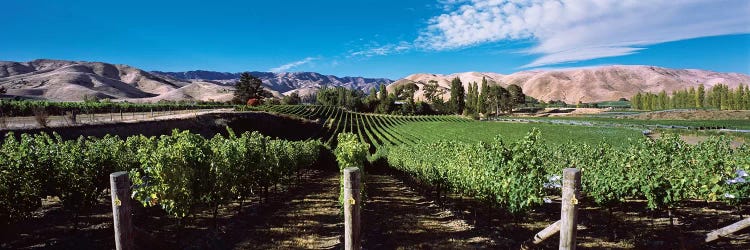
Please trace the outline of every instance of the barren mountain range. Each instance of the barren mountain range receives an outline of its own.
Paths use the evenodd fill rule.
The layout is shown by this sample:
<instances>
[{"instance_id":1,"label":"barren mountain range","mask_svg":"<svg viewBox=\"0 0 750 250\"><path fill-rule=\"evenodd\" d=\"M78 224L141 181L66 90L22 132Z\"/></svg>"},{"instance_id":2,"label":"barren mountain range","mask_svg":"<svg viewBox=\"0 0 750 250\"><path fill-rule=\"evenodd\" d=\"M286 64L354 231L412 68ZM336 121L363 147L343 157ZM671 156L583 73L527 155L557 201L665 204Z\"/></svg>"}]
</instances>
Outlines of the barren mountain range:
<instances>
[{"instance_id":1,"label":"barren mountain range","mask_svg":"<svg viewBox=\"0 0 750 250\"><path fill-rule=\"evenodd\" d=\"M422 86L432 80L437 81L440 87L446 91L444 98L448 98L451 79L459 77L467 90L471 82L477 82L480 87L482 79L486 78L489 84L499 84L504 87L511 84L515 84L521 86L525 94L544 101L561 100L567 103L611 101L621 98L630 98L639 92L648 92L657 93L663 90L669 93L673 91L693 87L697 87L702 84L707 88L720 83L727 85L731 88L735 88L741 84L750 85L750 76L737 73L722 73L704 70L688 69L671 69L652 66L628 65L609 66L571 69L524 71L506 75L494 73L467 72L447 75L431 74L414 74L397 81L389 86L389 91L400 84L415 83L421 88L414 96L418 98L423 97Z\"/></svg>"},{"instance_id":2,"label":"barren mountain range","mask_svg":"<svg viewBox=\"0 0 750 250\"><path fill-rule=\"evenodd\" d=\"M138 102L153 102L161 100L178 100L227 101L232 99L234 89L233 85L241 73L228 73L205 71L171 72L149 72L125 65L120 65L98 62L86 62L40 59L28 62L14 62L0 61L0 85L7 89L6 96L18 96L26 98L62 101L79 101L87 97L105 98ZM381 84L391 84L392 80L382 78L374 79L358 77L339 77L311 72L279 73L261 72L249 72L261 79L265 88L278 97L296 91L302 95L313 94L322 86L340 86L360 89L367 91Z\"/></svg>"},{"instance_id":3,"label":"barren mountain range","mask_svg":"<svg viewBox=\"0 0 750 250\"><path fill-rule=\"evenodd\" d=\"M260 72L249 72L263 81L264 87L277 96L297 91L301 95L313 94L322 86L340 86L368 91L382 84L388 84L389 91L401 84L414 83L420 87L434 79L445 91L449 88L451 79L459 77L466 87L473 82L481 83L483 77L491 84L507 85L514 84L521 86L526 94L544 101L561 100L569 103L606 101L632 97L637 92L658 92L663 90L670 91L702 85L709 87L719 83L728 84L732 89L740 84L750 84L750 76L737 73L723 73L691 69L670 69L651 66L618 66L609 66L572 69L524 71L506 75L494 73L467 72L447 75L431 74L415 74L394 82L384 78L340 77L309 72L280 73ZM40 59L28 62L0 62L0 85L7 89L5 96L17 96L28 98L62 101L79 101L88 96L140 102L152 102L162 100L181 100L226 101L232 98L233 84L239 77L239 73L228 73L208 71L164 72L157 71L149 72L125 65L120 65L98 62L84 62ZM415 96L421 100L422 93L420 89Z\"/></svg>"},{"instance_id":4,"label":"barren mountain range","mask_svg":"<svg viewBox=\"0 0 750 250\"><path fill-rule=\"evenodd\" d=\"M266 88L286 95L296 91L301 95L307 95L316 93L318 89L324 86L339 86L354 89L360 89L366 92L382 84L391 84L393 80L382 78L344 77L339 77L331 75L324 75L313 72L285 72L277 73L252 71L248 73L254 76L260 78ZM240 73L233 73L206 71L197 70L199 71L175 72L164 72L154 71L155 74L168 76L184 80L206 80L218 82L225 84L232 84L239 79Z\"/></svg>"}]
</instances>

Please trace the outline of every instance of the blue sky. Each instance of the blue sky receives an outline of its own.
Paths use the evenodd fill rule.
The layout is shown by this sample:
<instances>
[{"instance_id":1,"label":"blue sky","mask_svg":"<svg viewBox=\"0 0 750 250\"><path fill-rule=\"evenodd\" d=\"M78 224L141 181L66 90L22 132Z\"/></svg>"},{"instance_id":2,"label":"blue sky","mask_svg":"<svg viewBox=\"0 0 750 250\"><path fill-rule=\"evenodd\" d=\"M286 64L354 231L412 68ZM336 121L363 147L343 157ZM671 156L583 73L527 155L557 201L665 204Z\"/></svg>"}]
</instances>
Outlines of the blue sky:
<instances>
[{"instance_id":1,"label":"blue sky","mask_svg":"<svg viewBox=\"0 0 750 250\"><path fill-rule=\"evenodd\" d=\"M603 0L423 0L219 1L102 1L8 0L0 11L3 31L0 35L0 60L25 61L41 58L110 62L130 65L148 70L181 71L200 69L231 72L248 71L311 71L342 76L386 77L396 79L415 73L427 72L444 74L469 71L507 73L538 68L561 68L619 64L639 64L678 68L693 68L750 74L750 1L742 0Z\"/></svg>"}]
</instances>

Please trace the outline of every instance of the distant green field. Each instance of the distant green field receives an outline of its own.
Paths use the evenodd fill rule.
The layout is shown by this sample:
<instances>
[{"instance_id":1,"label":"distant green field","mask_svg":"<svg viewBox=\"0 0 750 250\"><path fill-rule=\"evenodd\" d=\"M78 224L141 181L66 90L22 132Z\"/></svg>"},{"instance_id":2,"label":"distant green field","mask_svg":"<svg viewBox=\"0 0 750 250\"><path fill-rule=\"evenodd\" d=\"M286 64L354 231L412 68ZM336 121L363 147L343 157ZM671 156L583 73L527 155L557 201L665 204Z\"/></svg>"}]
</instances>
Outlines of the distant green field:
<instances>
[{"instance_id":1,"label":"distant green field","mask_svg":"<svg viewBox=\"0 0 750 250\"><path fill-rule=\"evenodd\" d=\"M750 121L746 120L651 120L629 119L603 117L535 117L531 118L524 118L524 119L545 121L554 120L579 121L585 121L600 124L617 124L626 125L649 126L655 125L674 126L684 126L693 128L706 127L722 127L730 129L741 129L745 130L750 129Z\"/></svg>"},{"instance_id":2,"label":"distant green field","mask_svg":"<svg viewBox=\"0 0 750 250\"><path fill-rule=\"evenodd\" d=\"M570 142L593 144L604 142L618 147L627 145L629 138L635 139L644 137L640 131L635 129L579 126L574 125L513 123L503 122L421 122L401 125L393 127L392 130L397 131L411 135L422 140L457 140L466 142L481 141L490 142L497 136L508 142L515 141L522 138L533 128L538 128L541 133L541 138L548 143L558 144Z\"/></svg>"},{"instance_id":3,"label":"distant green field","mask_svg":"<svg viewBox=\"0 0 750 250\"><path fill-rule=\"evenodd\" d=\"M598 105L598 107L604 107L623 108L629 108L631 107L631 103L628 101L604 101L606 102L602 102L594 103Z\"/></svg>"}]
</instances>

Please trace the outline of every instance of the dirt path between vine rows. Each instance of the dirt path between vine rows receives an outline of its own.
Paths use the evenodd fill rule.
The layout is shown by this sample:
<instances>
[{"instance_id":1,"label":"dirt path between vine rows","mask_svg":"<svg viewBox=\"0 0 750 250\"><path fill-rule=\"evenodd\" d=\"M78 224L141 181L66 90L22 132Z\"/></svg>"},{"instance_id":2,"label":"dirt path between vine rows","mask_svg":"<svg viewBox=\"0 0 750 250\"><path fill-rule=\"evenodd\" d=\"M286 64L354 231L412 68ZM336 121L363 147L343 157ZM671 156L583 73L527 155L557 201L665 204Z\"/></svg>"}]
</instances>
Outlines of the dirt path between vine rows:
<instances>
[{"instance_id":1,"label":"dirt path between vine rows","mask_svg":"<svg viewBox=\"0 0 750 250\"><path fill-rule=\"evenodd\" d=\"M368 174L366 178L367 202L362 214L363 226L363 247L369 249L455 249L488 248L497 247L498 243L474 229L470 222L460 218L452 211L436 204L413 190L405 183L389 175Z\"/></svg>"},{"instance_id":2,"label":"dirt path between vine rows","mask_svg":"<svg viewBox=\"0 0 750 250\"><path fill-rule=\"evenodd\" d=\"M484 236L485 232L479 232L467 221L458 217L453 212L442 207L413 190L405 183L390 175L367 174L366 179L367 203L362 212L362 245L364 249L448 249L489 248L498 246L494 239ZM335 171L311 176L298 190L267 204L267 208L250 217L246 217L224 229L228 234L224 241L235 248L244 249L300 248L309 249L335 249L343 247L343 220L337 203L339 188L339 176Z\"/></svg>"},{"instance_id":3,"label":"dirt path between vine rows","mask_svg":"<svg viewBox=\"0 0 750 250\"><path fill-rule=\"evenodd\" d=\"M343 231L343 218L339 214L338 200L339 184L339 175L335 172L327 172L313 176L294 192L285 197L279 197L276 201L272 200L267 205L274 209L267 209L252 218L245 219L225 229L230 235L227 240L234 243L234 249L275 249L279 248L286 249L331 249L340 248Z\"/></svg>"}]
</instances>

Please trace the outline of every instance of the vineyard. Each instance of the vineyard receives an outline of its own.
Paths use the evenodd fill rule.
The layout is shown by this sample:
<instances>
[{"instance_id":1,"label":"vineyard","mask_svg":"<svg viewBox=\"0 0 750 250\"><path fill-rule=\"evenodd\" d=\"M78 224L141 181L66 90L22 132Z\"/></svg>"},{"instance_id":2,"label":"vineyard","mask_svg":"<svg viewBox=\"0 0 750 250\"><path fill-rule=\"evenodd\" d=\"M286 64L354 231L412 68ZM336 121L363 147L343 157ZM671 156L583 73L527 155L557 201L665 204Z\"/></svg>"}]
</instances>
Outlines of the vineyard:
<instances>
[{"instance_id":1,"label":"vineyard","mask_svg":"<svg viewBox=\"0 0 750 250\"><path fill-rule=\"evenodd\" d=\"M638 135L638 131L595 133L595 137L609 139L613 142L587 140L581 137L575 142L565 140L564 132L553 133L561 125L534 124L534 129L520 139L512 135L525 133L530 128L524 125L522 130L508 133L509 127L503 127L506 136L485 140L470 135L473 130L482 137L498 123L482 123L451 116L390 116L355 113L338 108L318 106L270 106L263 110L312 119L321 119L327 129L322 137L330 143L338 133L352 133L358 136L359 140L385 150L390 166L408 173L424 183L453 192L457 192L507 208L511 212L519 212L543 203L553 193L550 188L564 167L578 167L584 169L584 191L592 201L601 206L614 206L628 199L646 199L650 209L670 209L685 200L723 201L732 205L746 202L750 197L750 186L744 181L750 168L750 148L746 145L733 149L725 138L715 137L697 145L687 144L674 135L654 141ZM544 140L546 133L552 134L553 140ZM590 135L596 129L583 127ZM504 173L502 178L494 173ZM572 139L577 134L568 134ZM470 131L457 130L459 127Z\"/></svg>"},{"instance_id":2,"label":"vineyard","mask_svg":"<svg viewBox=\"0 0 750 250\"><path fill-rule=\"evenodd\" d=\"M746 181L750 167L750 147L731 149L727 140L718 138L696 145L689 145L674 136L654 141L642 138L623 150L604 144L593 146L585 144L550 145L541 143L538 131L533 130L523 140L508 143L498 138L493 143L463 143L451 141L396 147L389 150L388 159L391 166L408 173L426 184L477 198L504 208L513 213L523 212L547 202L556 195L560 185L560 174L563 168L577 167L583 170L583 192L586 199L600 206L607 207L619 206L627 200L638 199L646 200L649 209L673 209L683 202L692 200L721 201L731 205L746 203L750 197L750 186Z\"/></svg>"},{"instance_id":3,"label":"vineyard","mask_svg":"<svg viewBox=\"0 0 750 250\"><path fill-rule=\"evenodd\" d=\"M351 133L356 135L360 141L371 145L370 151L383 147L404 144L412 144L418 142L420 138L396 129L397 126L408 124L413 124L427 122L454 122L467 123L472 120L456 116L406 116L388 115L368 114L348 111L339 107L329 106L287 105L275 105L249 109L275 113L299 117L311 120L319 120L323 127L319 136L322 140L328 144L335 144L336 135L340 133Z\"/></svg>"},{"instance_id":4,"label":"vineyard","mask_svg":"<svg viewBox=\"0 0 750 250\"><path fill-rule=\"evenodd\" d=\"M7 135L0 149L0 221L7 222L20 220L28 217L41 206L42 197L58 196L64 209L78 213L86 213L98 202L103 190L108 188L109 174L118 171L130 171L133 184L133 197L145 206L159 206L171 216L182 218L196 212L197 207L215 208L236 199L242 200L252 195L264 195L272 185L294 182L297 171L313 164L319 157L322 146L318 141L297 142L271 139L256 132L238 136L231 132L225 137L218 134L211 139L185 131L174 131L172 135L157 137L134 136L123 139L116 136L107 136L101 139L81 137L77 140L62 140L59 135L38 134L34 135L22 134L19 139L12 135Z\"/></svg>"},{"instance_id":5,"label":"vineyard","mask_svg":"<svg viewBox=\"0 0 750 250\"><path fill-rule=\"evenodd\" d=\"M312 246L336 246L344 194L340 178L344 168L357 167L363 170L361 196L365 198L355 204L364 207L364 215L383 221L368 222L363 230L365 244L371 248L437 246L451 248L512 248L559 218L563 169L573 167L582 170L580 203L586 208L582 241L590 247L612 246L600 242L615 242L617 247L631 248L652 247L651 242L685 235L696 237L747 213L750 196L750 145L733 147L725 137L714 137L695 145L683 142L679 137L667 135L655 140L644 137L639 129L545 123L481 122L457 116L406 116L360 113L333 106L291 105L273 105L256 107L236 107L240 111L259 111L316 121L310 126L320 126L319 131L302 142L274 139L256 132L237 134L231 131L208 138L184 130L157 137L135 136L124 138L110 136L63 140L58 134L6 135L0 150L0 218L0 226L31 220L49 197L57 197L63 210L73 215L73 224L77 225L78 216L95 212L106 196L109 173L126 170L132 182L132 199L142 207L161 211L147 213L153 222L167 216L181 224L201 216L213 217L213 228L217 228L217 218L244 218L240 222L227 224L227 228L252 227L239 236L227 229L226 234L244 237L261 234L271 239L269 243L257 237L245 242L228 240L237 246L306 248ZM322 244L305 243L309 239L301 239L311 222L318 230L330 232ZM463 234L446 233L446 238L433 231L448 232L457 228L471 231L476 242L453 239ZM275 212L272 217L262 219L263 207L252 201L269 203L264 208ZM306 174L311 167L322 164L325 170L317 174ZM293 226L301 231L286 232L289 221L299 221ZM667 225L653 226L663 214L667 217ZM245 206L258 213L238 216ZM747 246L750 242L740 240L727 246ZM179 234L180 229L169 229L160 235ZM277 225L283 228L263 228L263 223ZM635 228L657 236L643 236ZM701 223L684 222L696 217ZM274 202L272 188L279 195ZM678 243L665 243L669 249ZM295 241L275 242L281 238Z\"/></svg>"},{"instance_id":6,"label":"vineyard","mask_svg":"<svg viewBox=\"0 0 750 250\"><path fill-rule=\"evenodd\" d=\"M746 212L744 206L750 199L750 184L746 181L750 167L750 147L746 144L737 148L731 146L730 141L722 137L713 137L696 145L687 144L675 135L652 140L641 135L638 129L536 123L532 125L507 123L480 122L447 116L410 117L363 114L336 109L325 113L326 107L308 106L270 106L262 110L311 119L320 119L328 129L324 139L341 132L354 133L363 142L371 144L379 157L387 158L388 166L407 175L422 187L438 194L450 193L472 198L513 214L527 214L547 203L554 203L560 195L560 174L563 168L576 167L583 170L583 202L611 211L615 207L621 207L634 200L645 200L647 211L665 211L669 217L669 224L673 225L673 214L684 205L695 201L720 202L740 215Z\"/></svg>"},{"instance_id":7,"label":"vineyard","mask_svg":"<svg viewBox=\"0 0 750 250\"><path fill-rule=\"evenodd\" d=\"M275 105L273 106L264 106L250 109L321 121L323 131L318 137L329 144L335 144L335 135L339 133L351 133L356 134L360 141L371 145L370 152L374 153L377 149L385 150L388 146L405 145L413 145L421 141L456 140L467 142L474 142L478 141L491 142L495 136L501 134L508 140L520 140L528 133L530 128L529 124L512 123L480 122L458 116L412 116L386 115L352 112L341 108L329 106L295 105ZM546 143L560 144L574 141L595 144L603 142L609 142L618 147L628 144L628 138L642 138L640 130L621 128L593 127L586 127L570 125L548 124L534 124L544 135L542 140Z\"/></svg>"}]
</instances>

